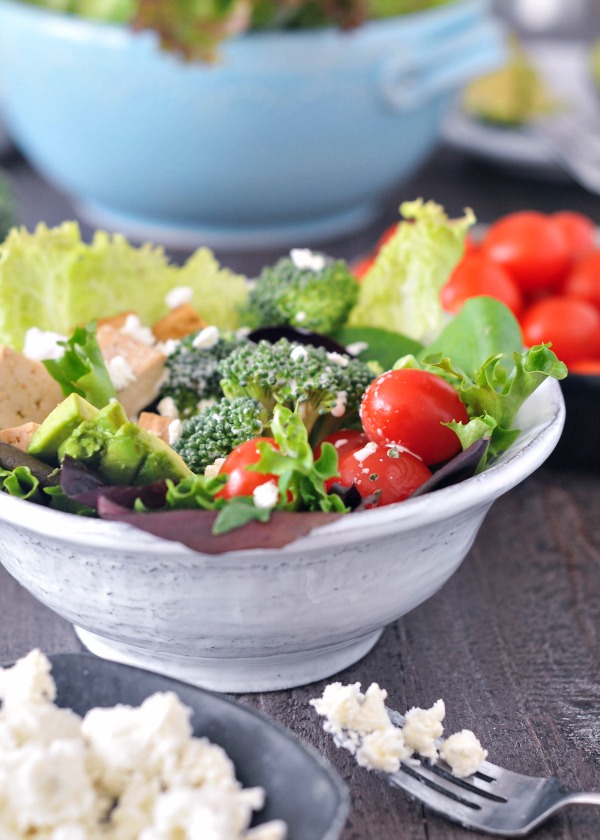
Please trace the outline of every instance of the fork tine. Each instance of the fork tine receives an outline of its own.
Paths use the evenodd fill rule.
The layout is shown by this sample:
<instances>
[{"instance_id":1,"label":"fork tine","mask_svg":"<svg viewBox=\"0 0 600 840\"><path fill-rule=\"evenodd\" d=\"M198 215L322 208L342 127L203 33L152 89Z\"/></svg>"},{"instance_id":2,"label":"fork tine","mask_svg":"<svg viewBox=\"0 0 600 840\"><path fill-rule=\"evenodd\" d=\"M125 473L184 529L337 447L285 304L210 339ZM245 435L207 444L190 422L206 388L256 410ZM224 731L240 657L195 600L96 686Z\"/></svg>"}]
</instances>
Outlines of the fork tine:
<instances>
[{"instance_id":1,"label":"fork tine","mask_svg":"<svg viewBox=\"0 0 600 840\"><path fill-rule=\"evenodd\" d=\"M433 810L465 826L470 826L476 824L475 819L477 813L480 809L478 805L468 804L466 799L452 798L438 788L432 786L426 782L425 778L416 773L410 773L411 768L403 764L400 770L393 774L386 774L387 782L403 790L428 806Z\"/></svg>"},{"instance_id":2,"label":"fork tine","mask_svg":"<svg viewBox=\"0 0 600 840\"><path fill-rule=\"evenodd\" d=\"M445 789L451 791L455 788L459 789L458 794L462 789L462 795L468 797L473 796L500 803L504 803L508 800L498 788L495 778L488 782L488 777L481 774L476 774L466 777L458 777L452 773L451 768L441 758L435 763L423 763L418 772L427 772L427 777L435 781Z\"/></svg>"},{"instance_id":3,"label":"fork tine","mask_svg":"<svg viewBox=\"0 0 600 840\"><path fill-rule=\"evenodd\" d=\"M475 775L477 778L482 776L486 779L492 779L488 786L489 791L494 793L499 796L508 799L518 791L522 789L525 778L529 787L534 788L543 786L548 781L544 777L526 776L484 761ZM484 779L480 779L480 783L485 783Z\"/></svg>"},{"instance_id":4,"label":"fork tine","mask_svg":"<svg viewBox=\"0 0 600 840\"><path fill-rule=\"evenodd\" d=\"M472 809L480 810L488 801L502 804L506 803L506 798L491 793L487 790L480 788L473 784L472 777L461 779L453 775L438 764L431 764L427 761L420 764L402 763L402 770L408 775L416 779L424 785L436 790L442 795L463 804Z\"/></svg>"}]
</instances>

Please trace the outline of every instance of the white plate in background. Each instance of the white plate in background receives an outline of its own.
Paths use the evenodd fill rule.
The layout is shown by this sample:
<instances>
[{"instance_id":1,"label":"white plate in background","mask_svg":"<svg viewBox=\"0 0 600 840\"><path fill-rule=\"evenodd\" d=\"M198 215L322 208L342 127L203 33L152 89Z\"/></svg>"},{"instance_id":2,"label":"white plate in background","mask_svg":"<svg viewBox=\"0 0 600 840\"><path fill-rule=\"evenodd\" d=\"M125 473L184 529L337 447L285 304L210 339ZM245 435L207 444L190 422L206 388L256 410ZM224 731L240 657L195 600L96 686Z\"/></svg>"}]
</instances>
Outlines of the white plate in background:
<instances>
[{"instance_id":1,"label":"white plate in background","mask_svg":"<svg viewBox=\"0 0 600 840\"><path fill-rule=\"evenodd\" d=\"M450 145L481 159L518 169L537 176L549 178L568 178L538 140L527 132L518 128L505 128L478 121L469 117L462 112L459 100L446 116L443 126L443 139ZM600 114L600 97L590 76L588 47L580 41L545 40L526 42L525 48L534 65L544 78L551 92L568 107L570 103L579 109Z\"/></svg>"}]
</instances>

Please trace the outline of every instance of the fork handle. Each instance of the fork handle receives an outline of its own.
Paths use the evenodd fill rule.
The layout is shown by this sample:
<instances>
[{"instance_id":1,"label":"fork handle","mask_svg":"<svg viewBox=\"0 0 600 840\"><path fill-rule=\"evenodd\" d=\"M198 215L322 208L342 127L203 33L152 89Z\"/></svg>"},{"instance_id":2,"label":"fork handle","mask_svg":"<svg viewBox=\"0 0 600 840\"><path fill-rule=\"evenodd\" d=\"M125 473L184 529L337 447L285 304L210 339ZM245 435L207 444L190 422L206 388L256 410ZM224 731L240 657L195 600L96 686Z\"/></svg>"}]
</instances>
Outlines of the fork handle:
<instances>
[{"instance_id":1,"label":"fork handle","mask_svg":"<svg viewBox=\"0 0 600 840\"><path fill-rule=\"evenodd\" d=\"M600 806L600 792L570 792L563 797L558 804L561 807L567 805L574 804L595 805Z\"/></svg>"}]
</instances>

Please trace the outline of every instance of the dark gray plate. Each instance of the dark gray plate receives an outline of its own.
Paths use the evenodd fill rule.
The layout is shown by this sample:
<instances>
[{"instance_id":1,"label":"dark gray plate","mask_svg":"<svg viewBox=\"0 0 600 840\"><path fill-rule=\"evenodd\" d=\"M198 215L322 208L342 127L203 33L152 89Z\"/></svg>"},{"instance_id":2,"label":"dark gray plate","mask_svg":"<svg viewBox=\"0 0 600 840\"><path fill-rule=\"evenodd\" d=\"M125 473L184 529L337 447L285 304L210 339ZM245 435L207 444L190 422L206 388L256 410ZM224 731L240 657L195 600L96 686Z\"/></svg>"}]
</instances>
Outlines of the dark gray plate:
<instances>
[{"instance_id":1,"label":"dark gray plate","mask_svg":"<svg viewBox=\"0 0 600 840\"><path fill-rule=\"evenodd\" d=\"M87 654L58 654L49 657L57 690L57 705L71 708L81 716L94 706L106 707L121 703L136 706L152 693L159 691L174 691L185 705L192 709L191 723L196 736L204 736L224 748L234 763L238 779L245 787L260 786L266 790L266 807L256 815L254 825L277 817L288 824L288 840L337 840L344 825L349 807L348 793L341 780L318 752L302 743L291 733L267 718L224 697L148 671L106 661Z\"/></svg>"}]
</instances>

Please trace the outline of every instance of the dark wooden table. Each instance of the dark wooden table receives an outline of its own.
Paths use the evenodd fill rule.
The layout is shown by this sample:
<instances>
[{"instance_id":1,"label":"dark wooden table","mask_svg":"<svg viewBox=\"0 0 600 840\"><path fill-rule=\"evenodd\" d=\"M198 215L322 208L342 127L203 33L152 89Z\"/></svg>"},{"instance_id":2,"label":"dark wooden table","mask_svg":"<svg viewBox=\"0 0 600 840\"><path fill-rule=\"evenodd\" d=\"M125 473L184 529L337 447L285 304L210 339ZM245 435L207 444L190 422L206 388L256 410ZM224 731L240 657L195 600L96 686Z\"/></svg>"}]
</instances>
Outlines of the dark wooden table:
<instances>
[{"instance_id":1,"label":"dark wooden table","mask_svg":"<svg viewBox=\"0 0 600 840\"><path fill-rule=\"evenodd\" d=\"M365 689L373 680L388 689L391 705L403 711L413 705L428 706L441 697L446 701L448 731L472 727L489 750L491 760L518 771L539 775L556 774L568 787L600 791L600 494L600 476L544 467L494 505L462 567L436 596L388 628L374 650L359 663L334 678L347 682L360 681ZM352 259L370 247L383 227L395 218L399 200L421 196L441 201L452 215L471 205L482 222L489 222L506 212L526 207L550 211L568 207L585 212L600 223L600 200L567 181L538 181L513 177L507 172L470 160L452 149L442 147L410 182L393 191L377 225L349 241L330 242L330 253ZM475 835L438 818L353 763L348 753L334 748L307 700L321 693L326 681L295 690L239 696L240 702L262 710L320 749L340 772L351 792L352 808L342 840L467 840ZM37 602L0 568L0 661L21 656L37 645L48 653L82 650L71 626ZM5 163L18 203L20 220L30 227L41 219L53 224L75 215L69 201L40 180L17 155ZM600 811L584 807L557 816L537 833L538 840L599 840ZM275 255L217 253L223 264L251 273Z\"/></svg>"}]
</instances>

